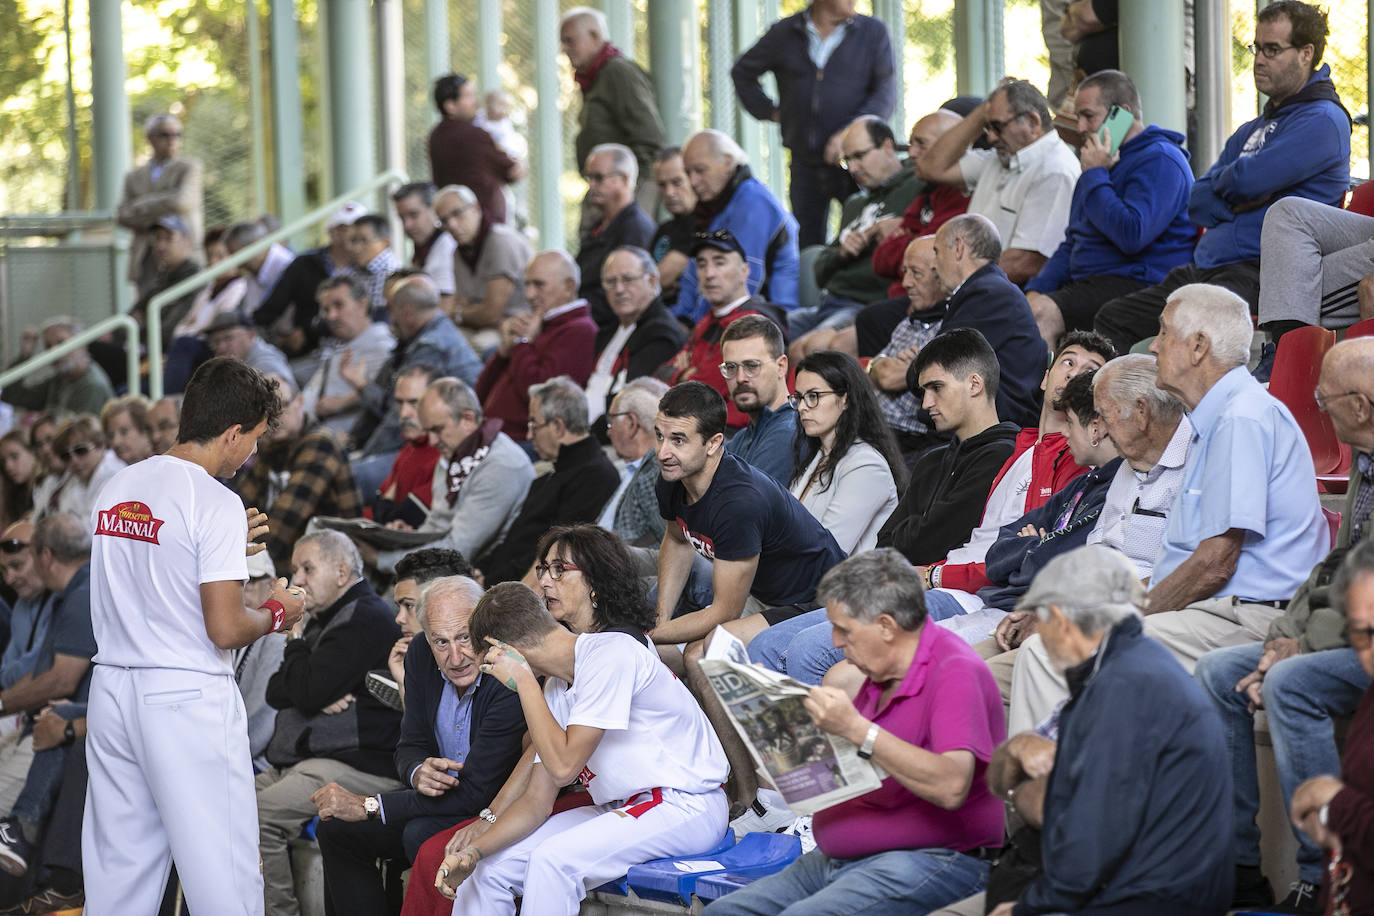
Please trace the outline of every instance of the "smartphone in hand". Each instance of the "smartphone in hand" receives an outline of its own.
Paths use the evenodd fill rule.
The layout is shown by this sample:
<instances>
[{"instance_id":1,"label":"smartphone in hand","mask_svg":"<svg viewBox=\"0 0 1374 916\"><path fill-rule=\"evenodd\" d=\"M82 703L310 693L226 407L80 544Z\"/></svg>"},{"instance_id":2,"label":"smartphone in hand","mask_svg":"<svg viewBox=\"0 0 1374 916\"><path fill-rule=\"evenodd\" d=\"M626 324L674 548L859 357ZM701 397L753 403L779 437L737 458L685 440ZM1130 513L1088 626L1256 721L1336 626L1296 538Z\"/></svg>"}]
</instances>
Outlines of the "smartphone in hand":
<instances>
[{"instance_id":1,"label":"smartphone in hand","mask_svg":"<svg viewBox=\"0 0 1374 916\"><path fill-rule=\"evenodd\" d=\"M1098 132L1098 138L1107 148L1109 154L1114 155L1118 151L1125 136L1134 121L1134 114L1118 105L1113 105L1109 110ZM1105 138L1110 135L1110 142Z\"/></svg>"}]
</instances>

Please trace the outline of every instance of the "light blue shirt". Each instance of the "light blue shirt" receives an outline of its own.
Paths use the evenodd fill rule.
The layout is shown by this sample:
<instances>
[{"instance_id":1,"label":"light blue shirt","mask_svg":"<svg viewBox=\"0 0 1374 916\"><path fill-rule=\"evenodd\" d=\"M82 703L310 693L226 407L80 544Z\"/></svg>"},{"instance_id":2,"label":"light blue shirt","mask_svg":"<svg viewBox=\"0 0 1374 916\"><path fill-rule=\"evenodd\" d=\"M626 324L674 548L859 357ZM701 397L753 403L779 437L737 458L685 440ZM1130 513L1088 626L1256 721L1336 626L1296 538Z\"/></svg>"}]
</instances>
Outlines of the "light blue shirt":
<instances>
[{"instance_id":1,"label":"light blue shirt","mask_svg":"<svg viewBox=\"0 0 1374 916\"><path fill-rule=\"evenodd\" d=\"M1318 500L1313 462L1303 434L1288 409L1269 394L1240 366L1222 376L1188 416L1195 431L1177 501L1171 509L1165 538L1154 568L1153 582L1160 582L1187 560L1201 541L1237 527L1246 531L1235 573L1212 597L1229 596L1258 601L1289 600L1330 548L1330 534Z\"/></svg>"},{"instance_id":2,"label":"light blue shirt","mask_svg":"<svg viewBox=\"0 0 1374 916\"><path fill-rule=\"evenodd\" d=\"M471 717L473 700L481 674L460 696L453 683L446 678L437 712L435 727L440 751L445 758L457 762L463 762L470 750L471 738ZM450 770L449 774L458 777L458 772Z\"/></svg>"},{"instance_id":3,"label":"light blue shirt","mask_svg":"<svg viewBox=\"0 0 1374 916\"><path fill-rule=\"evenodd\" d=\"M618 487L606 504L597 522L598 526L608 531L613 531L616 511L637 470L644 459L642 455L640 459L632 461L626 461L621 474L621 481Z\"/></svg>"},{"instance_id":4,"label":"light blue shirt","mask_svg":"<svg viewBox=\"0 0 1374 916\"><path fill-rule=\"evenodd\" d=\"M809 56L814 64L819 69L824 69L829 58L843 40L849 26L848 20L836 26L827 37L822 38L809 13L806 19L806 28Z\"/></svg>"},{"instance_id":5,"label":"light blue shirt","mask_svg":"<svg viewBox=\"0 0 1374 916\"><path fill-rule=\"evenodd\" d=\"M46 641L52 614L48 613L48 607L54 598L45 592L37 599L18 599L14 605L11 617L11 638L0 659L0 689L9 689L25 675L33 672Z\"/></svg>"}]
</instances>

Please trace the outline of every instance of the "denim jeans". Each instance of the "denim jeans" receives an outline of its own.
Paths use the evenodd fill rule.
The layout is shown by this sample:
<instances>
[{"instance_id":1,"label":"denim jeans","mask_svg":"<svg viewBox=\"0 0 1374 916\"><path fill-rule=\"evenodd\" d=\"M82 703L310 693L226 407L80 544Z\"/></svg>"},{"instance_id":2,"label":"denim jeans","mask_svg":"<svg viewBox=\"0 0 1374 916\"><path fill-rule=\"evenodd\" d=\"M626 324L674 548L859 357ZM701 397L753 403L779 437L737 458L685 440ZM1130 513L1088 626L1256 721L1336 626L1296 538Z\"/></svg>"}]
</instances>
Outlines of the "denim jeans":
<instances>
[{"instance_id":1,"label":"denim jeans","mask_svg":"<svg viewBox=\"0 0 1374 916\"><path fill-rule=\"evenodd\" d=\"M782 871L723 896L706 907L703 913L715 916L846 916L861 913L867 916L921 916L984 889L989 864L964 854L944 849L912 850L892 850L857 859L832 859L817 849L802 856Z\"/></svg>"},{"instance_id":2,"label":"denim jeans","mask_svg":"<svg viewBox=\"0 0 1374 916\"><path fill-rule=\"evenodd\" d=\"M1340 761L1333 733L1332 716L1352 715L1370 681L1352 648L1301 654L1278 663L1267 672L1261 687L1284 805L1287 809L1297 785L1312 776L1340 773ZM1231 761L1235 798L1235 851L1237 865L1260 865L1260 831L1255 821L1260 806L1252 713L1247 712L1247 696L1234 690L1236 683L1256 668L1264 646L1257 644L1212 650L1201 658L1194 674L1222 713ZM1298 859L1301 880L1321 883L1323 855L1300 831L1294 831L1300 843Z\"/></svg>"},{"instance_id":3,"label":"denim jeans","mask_svg":"<svg viewBox=\"0 0 1374 916\"><path fill-rule=\"evenodd\" d=\"M842 204L847 197L857 191L857 186L845 169L794 155L790 168L789 198L792 212L798 224L798 248L827 244L826 234L831 200Z\"/></svg>"},{"instance_id":4,"label":"denim jeans","mask_svg":"<svg viewBox=\"0 0 1374 916\"><path fill-rule=\"evenodd\" d=\"M748 650L750 660L809 685L819 685L826 671L843 659L843 652L834 646L831 627L822 608L767 627L749 643ZM928 621L936 621L963 614L963 609L954 598L942 592L932 590L926 592Z\"/></svg>"},{"instance_id":5,"label":"denim jeans","mask_svg":"<svg viewBox=\"0 0 1374 916\"><path fill-rule=\"evenodd\" d=\"M853 323L854 317L865 304L856 301L828 294L823 296L819 305L814 307L803 307L794 310L787 315L789 337L794 340L817 328L833 328Z\"/></svg>"},{"instance_id":6,"label":"denim jeans","mask_svg":"<svg viewBox=\"0 0 1374 916\"><path fill-rule=\"evenodd\" d=\"M394 451L363 457L350 463L355 481L365 505L371 503L376 497L382 484L390 473L398 453Z\"/></svg>"},{"instance_id":7,"label":"denim jeans","mask_svg":"<svg viewBox=\"0 0 1374 916\"><path fill-rule=\"evenodd\" d=\"M36 752L30 765L27 780L10 813L30 825L41 827L47 820L62 784L69 747L60 745ZM86 704L62 704L55 707L54 713L69 722L86 715Z\"/></svg>"}]
</instances>

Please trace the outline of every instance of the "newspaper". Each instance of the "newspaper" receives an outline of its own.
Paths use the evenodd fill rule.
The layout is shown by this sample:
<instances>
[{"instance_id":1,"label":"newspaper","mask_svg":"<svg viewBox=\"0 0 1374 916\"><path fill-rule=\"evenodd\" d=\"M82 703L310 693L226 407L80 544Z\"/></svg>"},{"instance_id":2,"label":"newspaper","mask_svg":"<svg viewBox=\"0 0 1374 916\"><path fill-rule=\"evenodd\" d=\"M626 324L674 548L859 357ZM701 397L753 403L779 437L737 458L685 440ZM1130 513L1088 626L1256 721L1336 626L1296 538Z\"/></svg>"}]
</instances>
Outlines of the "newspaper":
<instances>
[{"instance_id":1,"label":"newspaper","mask_svg":"<svg viewBox=\"0 0 1374 916\"><path fill-rule=\"evenodd\" d=\"M808 815L878 788L886 773L874 763L859 757L854 743L823 731L813 723L802 702L812 689L795 680L749 662L743 643L718 626L700 666L762 773L766 775L794 813Z\"/></svg>"}]
</instances>

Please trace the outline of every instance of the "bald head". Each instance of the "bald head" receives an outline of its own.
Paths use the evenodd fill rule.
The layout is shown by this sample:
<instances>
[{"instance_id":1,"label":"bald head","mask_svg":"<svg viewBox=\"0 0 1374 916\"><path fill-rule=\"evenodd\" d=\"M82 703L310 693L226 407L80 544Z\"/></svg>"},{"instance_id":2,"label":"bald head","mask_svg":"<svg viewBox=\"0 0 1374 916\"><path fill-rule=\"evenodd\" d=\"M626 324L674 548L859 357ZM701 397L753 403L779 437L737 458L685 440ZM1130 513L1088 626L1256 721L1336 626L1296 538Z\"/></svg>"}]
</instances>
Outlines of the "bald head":
<instances>
[{"instance_id":1,"label":"bald head","mask_svg":"<svg viewBox=\"0 0 1374 916\"><path fill-rule=\"evenodd\" d=\"M711 201L718 197L728 184L738 166L747 165L747 157L737 143L723 132L708 129L696 133L684 144L682 153L683 167L688 180L699 202Z\"/></svg>"},{"instance_id":2,"label":"bald head","mask_svg":"<svg viewBox=\"0 0 1374 916\"><path fill-rule=\"evenodd\" d=\"M1329 373L1332 381L1339 382L1344 390L1357 390L1374 399L1374 337L1361 337L1338 342L1324 357L1322 370L1324 375Z\"/></svg>"},{"instance_id":3,"label":"bald head","mask_svg":"<svg viewBox=\"0 0 1374 916\"><path fill-rule=\"evenodd\" d=\"M575 300L580 282L580 270L571 256L560 250L546 250L535 255L526 266L524 285L526 298L533 311L541 317L549 311Z\"/></svg>"},{"instance_id":4,"label":"bald head","mask_svg":"<svg viewBox=\"0 0 1374 916\"><path fill-rule=\"evenodd\" d=\"M909 158L917 163L931 145L962 119L957 114L946 109L940 109L922 117L913 125L909 137Z\"/></svg>"},{"instance_id":5,"label":"bald head","mask_svg":"<svg viewBox=\"0 0 1374 916\"><path fill-rule=\"evenodd\" d=\"M903 259L901 281L909 300L909 314L924 311L933 306L944 297L944 291L939 278L936 261L936 245L934 236L923 236L915 239L907 246Z\"/></svg>"},{"instance_id":6,"label":"bald head","mask_svg":"<svg viewBox=\"0 0 1374 916\"><path fill-rule=\"evenodd\" d=\"M1338 438L1358 451L1374 451L1374 337L1363 337L1343 341L1335 345L1324 357L1316 390L1318 402L1329 416Z\"/></svg>"}]
</instances>

